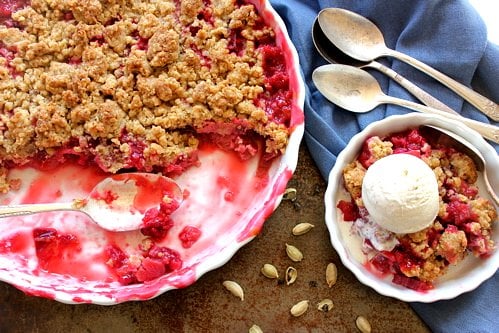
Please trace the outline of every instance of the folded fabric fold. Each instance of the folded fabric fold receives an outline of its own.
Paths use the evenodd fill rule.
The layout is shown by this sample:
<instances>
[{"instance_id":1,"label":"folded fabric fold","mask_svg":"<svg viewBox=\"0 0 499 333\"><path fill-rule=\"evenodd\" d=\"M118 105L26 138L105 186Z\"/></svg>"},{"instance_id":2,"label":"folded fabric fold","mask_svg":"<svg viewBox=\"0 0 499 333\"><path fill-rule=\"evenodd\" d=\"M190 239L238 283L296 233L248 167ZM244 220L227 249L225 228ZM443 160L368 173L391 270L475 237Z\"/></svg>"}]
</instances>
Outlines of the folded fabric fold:
<instances>
[{"instance_id":1,"label":"folded fabric fold","mask_svg":"<svg viewBox=\"0 0 499 333\"><path fill-rule=\"evenodd\" d=\"M304 79L307 87L307 95L305 103L305 141L322 175L326 179L339 153L353 136L372 122L394 114L401 114L411 112L398 106L383 105L366 114L354 114L337 107L326 100L317 90L311 80L312 71L317 67L326 63L315 50L311 37L311 28L317 14L322 8L337 7L351 10L371 19L383 33L387 46L410 55L422 61L464 84L471 85L475 89L494 101L499 100L499 47L487 41L486 27L478 14L466 0L404 1L376 0L368 1L354 0L269 0L285 22L292 40L298 51ZM476 290L451 300L427 304L413 303L413 308L434 332L499 332L499 318L496 305L499 287L499 272L494 276ZM379 60L433 95L466 117L498 125L441 84L428 76L399 61L387 58ZM416 100L406 90L380 73L370 72L378 79L384 92L395 97ZM498 152L499 145L493 145Z\"/></svg>"}]
</instances>

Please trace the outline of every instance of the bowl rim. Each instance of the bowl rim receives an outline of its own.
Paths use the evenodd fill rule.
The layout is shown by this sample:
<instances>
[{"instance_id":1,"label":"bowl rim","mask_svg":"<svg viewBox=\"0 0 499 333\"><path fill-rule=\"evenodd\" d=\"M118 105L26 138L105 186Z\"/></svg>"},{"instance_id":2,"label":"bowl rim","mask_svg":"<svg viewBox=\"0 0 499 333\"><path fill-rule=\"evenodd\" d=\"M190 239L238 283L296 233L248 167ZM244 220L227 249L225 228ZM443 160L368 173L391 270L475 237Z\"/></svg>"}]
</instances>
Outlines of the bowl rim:
<instances>
[{"instance_id":1,"label":"bowl rim","mask_svg":"<svg viewBox=\"0 0 499 333\"><path fill-rule=\"evenodd\" d=\"M493 276L499 267L499 249L495 250L491 256L485 259L479 267L472 270L464 283L459 279L448 282L443 286L436 283L435 288L425 292L420 292L396 285L389 281L383 280L363 268L361 263L352 258L342 242L342 238L336 218L337 209L336 204L339 191L343 185L341 178L343 167L357 156L361 146L365 139L373 135L384 135L406 129L413 128L423 125L434 125L452 131L472 143L482 154L486 160L486 166L492 187L496 189L499 185L499 174L493 170L499 170L499 158L495 149L476 132L457 121L447 119L439 115L409 113L402 115L393 115L381 120L369 124L365 129L353 136L347 146L340 152L335 163L328 176L328 183L324 197L325 203L325 220L329 233L331 243L338 254L342 263L353 273L360 282L372 288L380 294L398 299L407 302L420 302L427 303L454 298L462 294L473 290L486 280ZM497 221L495 225L495 234L497 239Z\"/></svg>"}]
</instances>

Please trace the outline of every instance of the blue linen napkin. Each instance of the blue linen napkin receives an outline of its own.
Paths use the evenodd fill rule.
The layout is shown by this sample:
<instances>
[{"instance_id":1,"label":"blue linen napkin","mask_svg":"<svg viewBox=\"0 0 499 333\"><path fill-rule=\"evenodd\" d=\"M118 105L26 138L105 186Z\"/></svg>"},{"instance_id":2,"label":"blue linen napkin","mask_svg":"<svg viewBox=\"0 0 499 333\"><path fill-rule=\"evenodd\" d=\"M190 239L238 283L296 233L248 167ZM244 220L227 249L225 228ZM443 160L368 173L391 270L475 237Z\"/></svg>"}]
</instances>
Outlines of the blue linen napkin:
<instances>
[{"instance_id":1,"label":"blue linen napkin","mask_svg":"<svg viewBox=\"0 0 499 333\"><path fill-rule=\"evenodd\" d=\"M402 114L410 111L397 106L381 106L366 114L353 114L329 103L317 90L310 79L313 69L326 63L315 50L311 38L311 28L317 14L322 8L333 7L345 8L372 19L383 33L388 47L408 54L443 72L464 84L469 85L494 101L499 101L499 46L487 41L485 25L473 7L466 0L397 1L383 0L269 0L285 22L292 40L298 51L302 73L306 83L307 94L305 104L305 142L322 175L326 179L339 153L345 146L351 137L372 122L393 114ZM476 290L451 300L441 301L430 304L411 303L412 307L434 332L499 332L499 314L496 304L499 294L499 271ZM466 117L497 125L458 96L435 80L405 64L393 59L378 59L418 85ZM384 92L390 95L406 99L415 100L412 96L397 84L379 73L372 72L380 83ZM493 145L498 152L499 146Z\"/></svg>"}]
</instances>

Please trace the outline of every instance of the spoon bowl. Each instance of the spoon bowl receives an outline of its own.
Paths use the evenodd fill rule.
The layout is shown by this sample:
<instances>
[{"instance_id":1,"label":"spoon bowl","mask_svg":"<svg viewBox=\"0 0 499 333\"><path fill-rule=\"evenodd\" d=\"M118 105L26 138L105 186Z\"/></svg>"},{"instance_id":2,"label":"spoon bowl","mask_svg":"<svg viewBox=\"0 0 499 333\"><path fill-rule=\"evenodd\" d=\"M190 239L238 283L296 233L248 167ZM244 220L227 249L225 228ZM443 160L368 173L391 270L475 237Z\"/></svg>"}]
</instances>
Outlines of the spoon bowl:
<instances>
[{"instance_id":1,"label":"spoon bowl","mask_svg":"<svg viewBox=\"0 0 499 333\"><path fill-rule=\"evenodd\" d=\"M365 113L370 111L382 103L379 98L383 93L376 79L368 73L354 67L336 64L332 64L319 67L313 71L312 78L314 83L317 88L327 99L343 108L356 113Z\"/></svg>"},{"instance_id":2,"label":"spoon bowl","mask_svg":"<svg viewBox=\"0 0 499 333\"><path fill-rule=\"evenodd\" d=\"M312 40L316 49L321 56L327 61L331 63L336 63L353 66L357 67L362 68L368 67L370 61L361 61L354 58L339 49L336 45L331 42L325 34L321 27L319 23L318 18L316 18L313 24L312 29Z\"/></svg>"},{"instance_id":3,"label":"spoon bowl","mask_svg":"<svg viewBox=\"0 0 499 333\"><path fill-rule=\"evenodd\" d=\"M337 64L331 64L322 66L314 70L312 77L314 83L317 88L328 100L349 111L363 113L368 112L381 104L394 104L420 112L437 114L444 117L458 121L477 131L484 137L496 143L499 143L499 127L489 124L482 123L477 121L456 115L451 114L432 108L409 101L385 95L375 78L367 72L355 67Z\"/></svg>"},{"instance_id":4,"label":"spoon bowl","mask_svg":"<svg viewBox=\"0 0 499 333\"><path fill-rule=\"evenodd\" d=\"M392 69L376 61L360 61L349 56L334 45L326 36L319 25L318 18L316 18L312 28L312 40L319 54L328 62L354 66L362 69L371 68L376 70L384 74L396 82L403 87L422 102L427 105L446 112L457 114L458 113L449 107Z\"/></svg>"},{"instance_id":5,"label":"spoon bowl","mask_svg":"<svg viewBox=\"0 0 499 333\"><path fill-rule=\"evenodd\" d=\"M177 184L171 179L160 175L147 173L125 173L111 176L104 179L93 188L87 197L82 199L78 198L70 202L39 204L31 204L0 206L0 217L27 215L52 211L78 211L86 214L98 225L104 229L111 231L126 231L137 230L145 226L144 216L152 209L160 209L162 204L166 204L170 212L176 209L183 199L183 193Z\"/></svg>"},{"instance_id":6,"label":"spoon bowl","mask_svg":"<svg viewBox=\"0 0 499 333\"><path fill-rule=\"evenodd\" d=\"M387 56L389 51L386 46L384 38L381 32L373 22L358 14L344 9L336 8L326 8L321 11L318 16L318 22L323 32L332 43L346 54L360 61L368 62L373 60L382 56Z\"/></svg>"},{"instance_id":7,"label":"spoon bowl","mask_svg":"<svg viewBox=\"0 0 499 333\"><path fill-rule=\"evenodd\" d=\"M499 106L494 102L488 99L471 89L429 66L403 53L391 49L386 46L383 35L376 25L366 18L358 14L344 9L336 8L325 8L318 15L318 20L320 27L329 40L337 47L349 56L361 61L372 61L380 57L388 56L393 57L408 64L432 77L440 82L473 105L479 110L495 121L499 121Z\"/></svg>"}]
</instances>

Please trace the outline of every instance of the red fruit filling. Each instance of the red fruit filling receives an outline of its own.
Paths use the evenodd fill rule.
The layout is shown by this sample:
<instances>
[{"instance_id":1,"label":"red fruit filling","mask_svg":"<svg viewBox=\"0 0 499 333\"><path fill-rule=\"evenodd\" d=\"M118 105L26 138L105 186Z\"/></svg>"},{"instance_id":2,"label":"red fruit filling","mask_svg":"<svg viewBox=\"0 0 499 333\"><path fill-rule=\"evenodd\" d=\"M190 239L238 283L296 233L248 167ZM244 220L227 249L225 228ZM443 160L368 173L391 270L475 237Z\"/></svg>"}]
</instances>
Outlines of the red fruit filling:
<instances>
[{"instance_id":1,"label":"red fruit filling","mask_svg":"<svg viewBox=\"0 0 499 333\"><path fill-rule=\"evenodd\" d=\"M340 200L337 205L337 208L342 212L344 221L355 221L358 217L359 219L359 211L357 205L352 201L350 201Z\"/></svg>"},{"instance_id":2,"label":"red fruit filling","mask_svg":"<svg viewBox=\"0 0 499 333\"><path fill-rule=\"evenodd\" d=\"M258 97L265 102L265 111L271 121L288 126L291 118L292 104L292 93L289 89L289 77L287 73L285 59L281 49L276 46L270 45L265 45L260 48L263 58L263 62L262 66L265 73L265 84L266 92Z\"/></svg>"},{"instance_id":3,"label":"red fruit filling","mask_svg":"<svg viewBox=\"0 0 499 333\"><path fill-rule=\"evenodd\" d=\"M109 205L113 202L118 199L119 196L117 194L110 190L108 190L103 193L94 193L92 196L93 199L100 200L104 201L107 205Z\"/></svg>"},{"instance_id":4,"label":"red fruit filling","mask_svg":"<svg viewBox=\"0 0 499 333\"><path fill-rule=\"evenodd\" d=\"M147 146L145 142L127 133L123 132L121 138L121 142L129 145L131 152L129 159L126 164L125 168L132 168L138 170L144 170L145 168L144 150L145 150Z\"/></svg>"},{"instance_id":5,"label":"red fruit filling","mask_svg":"<svg viewBox=\"0 0 499 333\"><path fill-rule=\"evenodd\" d=\"M172 201L168 203L162 202L159 208L152 208L146 211L143 221L144 227L140 229L140 230L143 235L151 237L154 241L160 241L165 238L168 232L173 226L173 221L170 216L178 207L179 203L175 201Z\"/></svg>"},{"instance_id":6,"label":"red fruit filling","mask_svg":"<svg viewBox=\"0 0 499 333\"><path fill-rule=\"evenodd\" d=\"M12 13L13 13L29 5L32 0L2 0L0 3L0 25L4 25L7 27L18 27L17 22L12 20L11 17Z\"/></svg>"},{"instance_id":7,"label":"red fruit filling","mask_svg":"<svg viewBox=\"0 0 499 333\"><path fill-rule=\"evenodd\" d=\"M381 273L384 274L392 273L393 259L390 259L393 257L390 252L387 252L383 253L377 253L370 261L370 262L375 269Z\"/></svg>"},{"instance_id":8,"label":"red fruit filling","mask_svg":"<svg viewBox=\"0 0 499 333\"><path fill-rule=\"evenodd\" d=\"M424 282L418 279L413 277L409 277L399 274L395 274L392 280L393 283L396 284L401 285L410 289L423 292L428 290L433 289L433 285L430 283Z\"/></svg>"},{"instance_id":9,"label":"red fruit filling","mask_svg":"<svg viewBox=\"0 0 499 333\"><path fill-rule=\"evenodd\" d=\"M244 55L242 54L246 43L246 39L241 35L241 29L232 29L230 33L230 35L228 39L228 49L230 52L240 56Z\"/></svg>"},{"instance_id":10,"label":"red fruit filling","mask_svg":"<svg viewBox=\"0 0 499 333\"><path fill-rule=\"evenodd\" d=\"M247 160L255 156L259 151L259 144L264 140L252 131L248 131L245 121L235 120L231 123L218 124L216 123L207 123L203 128L198 131L202 136L201 137L203 141L212 143L222 150L235 152L243 160Z\"/></svg>"},{"instance_id":11,"label":"red fruit filling","mask_svg":"<svg viewBox=\"0 0 499 333\"><path fill-rule=\"evenodd\" d=\"M444 223L452 223L458 226L462 225L467 222L476 220L477 216L475 213L473 213L469 204L464 202L458 201L457 199L451 201L447 203L446 215L441 218Z\"/></svg>"},{"instance_id":12,"label":"red fruit filling","mask_svg":"<svg viewBox=\"0 0 499 333\"><path fill-rule=\"evenodd\" d=\"M33 230L33 236L36 252L39 262L40 267L44 269L48 269L54 261L58 261L66 253L70 251L74 251L79 249L79 242L77 236L70 234L60 234L55 228L37 228Z\"/></svg>"},{"instance_id":13,"label":"red fruit filling","mask_svg":"<svg viewBox=\"0 0 499 333\"><path fill-rule=\"evenodd\" d=\"M427 142L425 138L421 136L417 128L409 131L396 134L391 136L389 139L393 144L393 153L408 153L413 155L417 157L421 157L427 150Z\"/></svg>"},{"instance_id":14,"label":"red fruit filling","mask_svg":"<svg viewBox=\"0 0 499 333\"><path fill-rule=\"evenodd\" d=\"M182 261L178 252L166 247L161 247L154 245L147 251L143 251L136 255L130 256L117 246L112 245L106 249L107 263L117 277L119 282L124 285L128 285L153 280L167 273L180 269L182 266Z\"/></svg>"},{"instance_id":15,"label":"red fruit filling","mask_svg":"<svg viewBox=\"0 0 499 333\"><path fill-rule=\"evenodd\" d=\"M192 226L185 226L179 235L179 239L180 239L184 248L190 248L201 236L201 231L199 228Z\"/></svg>"}]
</instances>

